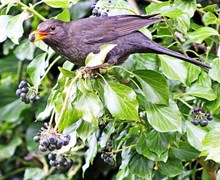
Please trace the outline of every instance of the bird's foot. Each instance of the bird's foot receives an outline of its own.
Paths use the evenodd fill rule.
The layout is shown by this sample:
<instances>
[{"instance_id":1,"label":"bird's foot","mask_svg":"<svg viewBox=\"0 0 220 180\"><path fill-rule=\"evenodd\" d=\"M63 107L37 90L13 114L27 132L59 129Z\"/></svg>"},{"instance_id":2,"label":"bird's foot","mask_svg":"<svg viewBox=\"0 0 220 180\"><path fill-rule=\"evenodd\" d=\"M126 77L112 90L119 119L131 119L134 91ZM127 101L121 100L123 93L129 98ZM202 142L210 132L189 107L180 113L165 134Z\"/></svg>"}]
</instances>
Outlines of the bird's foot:
<instances>
[{"instance_id":1,"label":"bird's foot","mask_svg":"<svg viewBox=\"0 0 220 180\"><path fill-rule=\"evenodd\" d=\"M105 68L111 65L112 64L106 63L98 65L95 66L85 67L88 71L94 70L102 68Z\"/></svg>"}]
</instances>

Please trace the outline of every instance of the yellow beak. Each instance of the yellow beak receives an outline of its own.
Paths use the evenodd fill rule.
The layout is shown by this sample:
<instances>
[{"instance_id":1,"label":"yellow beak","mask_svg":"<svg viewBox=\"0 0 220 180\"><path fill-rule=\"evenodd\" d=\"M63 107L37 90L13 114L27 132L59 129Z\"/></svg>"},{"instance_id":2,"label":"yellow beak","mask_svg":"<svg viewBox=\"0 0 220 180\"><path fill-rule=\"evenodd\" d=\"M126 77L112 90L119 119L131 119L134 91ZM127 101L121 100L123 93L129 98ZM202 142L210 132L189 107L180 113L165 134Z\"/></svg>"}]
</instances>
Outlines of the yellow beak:
<instances>
[{"instance_id":1,"label":"yellow beak","mask_svg":"<svg viewBox=\"0 0 220 180\"><path fill-rule=\"evenodd\" d=\"M45 39L47 37L48 33L37 31L39 30L36 30L32 32L29 36L29 40L32 42L37 42L37 41Z\"/></svg>"}]
</instances>

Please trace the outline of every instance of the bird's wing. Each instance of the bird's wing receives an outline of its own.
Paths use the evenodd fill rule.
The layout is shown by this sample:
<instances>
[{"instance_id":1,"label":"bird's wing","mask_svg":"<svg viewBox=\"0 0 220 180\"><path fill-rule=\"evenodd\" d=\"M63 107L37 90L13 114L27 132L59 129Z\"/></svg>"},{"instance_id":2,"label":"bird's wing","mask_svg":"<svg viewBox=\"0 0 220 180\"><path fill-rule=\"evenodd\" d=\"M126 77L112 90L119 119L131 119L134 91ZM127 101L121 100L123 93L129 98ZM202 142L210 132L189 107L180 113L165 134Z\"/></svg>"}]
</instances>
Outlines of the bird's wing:
<instances>
[{"instance_id":1,"label":"bird's wing","mask_svg":"<svg viewBox=\"0 0 220 180\"><path fill-rule=\"evenodd\" d=\"M105 43L126 35L136 31L141 28L155 23L156 22L160 21L163 19L160 17L153 17L158 15L159 14L156 14L147 16L129 15L124 15L105 17L100 17L90 18L79 20L74 23L74 34L79 36L83 38L84 43L90 43L88 44L99 43Z\"/></svg>"}]
</instances>

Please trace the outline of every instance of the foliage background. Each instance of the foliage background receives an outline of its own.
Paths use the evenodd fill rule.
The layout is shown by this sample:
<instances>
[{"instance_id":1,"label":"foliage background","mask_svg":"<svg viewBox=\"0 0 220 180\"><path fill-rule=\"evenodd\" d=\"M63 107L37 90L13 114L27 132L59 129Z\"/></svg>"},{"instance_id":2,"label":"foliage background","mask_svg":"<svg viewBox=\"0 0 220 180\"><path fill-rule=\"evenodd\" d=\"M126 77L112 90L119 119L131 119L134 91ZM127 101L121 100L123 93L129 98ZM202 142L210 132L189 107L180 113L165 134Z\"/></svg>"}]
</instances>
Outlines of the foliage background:
<instances>
[{"instance_id":1,"label":"foliage background","mask_svg":"<svg viewBox=\"0 0 220 180\"><path fill-rule=\"evenodd\" d=\"M61 0L52 1L48 0L38 1L1 0L0 31L0 137L0 179L32 179L36 177L47 179L72 179L82 179L82 173L86 179L104 178L109 179L166 179L170 178L183 179L195 179L199 177L203 179L215 179L220 177L218 173L220 158L219 134L220 79L219 68L220 64L219 35L220 16L219 1L176 0L172 1L136 1L113 0L111 4L106 1L98 1L110 10L109 15L134 13L147 14L160 13L166 20L144 29L142 32L164 46L196 58L213 66L209 71L167 56L151 54L139 54L133 55L121 66L112 67L96 78L90 78L85 75L78 77L73 65L60 58L50 49L41 43L32 44L28 40L29 33L37 28L40 21L51 18L56 18L65 21L87 17L91 15L93 1ZM38 152L37 143L33 142L33 136L43 126L43 122L51 119L55 121L54 125L62 131L70 133L72 137L71 147L67 150L74 161L74 166L68 171L57 170L48 166L48 161L46 155ZM32 105L23 104L15 94L18 83L25 78L41 96L40 101ZM202 107L205 112L211 112L215 119L206 127L195 126L190 122L193 118L191 111L196 106ZM107 165L99 156L109 140L113 136L111 156L117 161L114 166ZM90 61L95 62L97 57L92 57ZM56 116L51 118L52 109ZM101 50L101 55L105 57L105 53Z\"/></svg>"}]
</instances>

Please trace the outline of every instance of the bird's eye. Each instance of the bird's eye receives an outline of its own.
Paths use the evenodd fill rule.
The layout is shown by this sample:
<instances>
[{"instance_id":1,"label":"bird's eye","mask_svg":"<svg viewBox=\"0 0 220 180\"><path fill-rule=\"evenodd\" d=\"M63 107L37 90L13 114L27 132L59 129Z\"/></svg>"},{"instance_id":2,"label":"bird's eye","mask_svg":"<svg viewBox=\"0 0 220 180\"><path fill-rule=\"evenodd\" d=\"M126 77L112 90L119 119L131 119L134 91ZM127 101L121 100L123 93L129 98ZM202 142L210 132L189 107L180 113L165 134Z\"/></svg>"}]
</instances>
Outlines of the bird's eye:
<instances>
[{"instance_id":1,"label":"bird's eye","mask_svg":"<svg viewBox=\"0 0 220 180\"><path fill-rule=\"evenodd\" d=\"M53 24L50 29L52 31L54 31L56 28L55 24L54 26Z\"/></svg>"}]
</instances>

